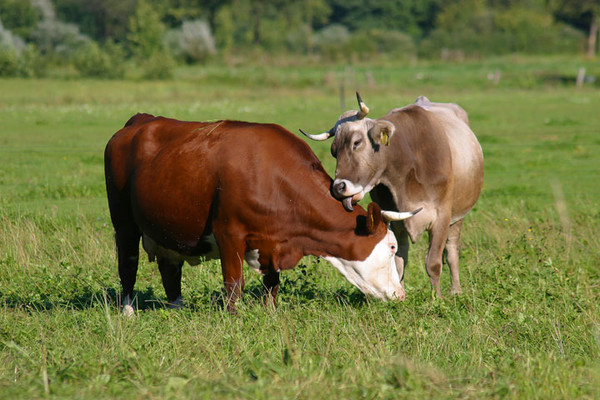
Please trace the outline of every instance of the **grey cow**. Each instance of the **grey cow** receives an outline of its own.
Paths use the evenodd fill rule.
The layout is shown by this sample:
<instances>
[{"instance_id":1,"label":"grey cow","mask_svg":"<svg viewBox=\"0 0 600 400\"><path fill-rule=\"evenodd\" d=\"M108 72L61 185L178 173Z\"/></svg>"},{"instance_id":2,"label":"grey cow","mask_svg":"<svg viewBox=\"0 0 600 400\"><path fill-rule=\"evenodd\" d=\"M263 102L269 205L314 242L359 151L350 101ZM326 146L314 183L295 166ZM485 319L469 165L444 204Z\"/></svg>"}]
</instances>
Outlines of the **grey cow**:
<instances>
[{"instance_id":1,"label":"grey cow","mask_svg":"<svg viewBox=\"0 0 600 400\"><path fill-rule=\"evenodd\" d=\"M347 111L341 115L332 129L317 135L311 135L301 130L303 134L314 140L325 140L333 136L331 153L338 160L331 190L335 197L341 200L348 211L371 190L371 197L384 208L402 210L423 207L423 211L412 218L391 225L399 244L396 256L396 265L402 281L408 259L409 239L414 243L424 231L429 231L429 248L425 260L426 268L433 289L441 296L440 281L443 253L445 248L452 279L451 293L460 294L459 267L460 235L464 217L472 209L480 194L483 183L483 155L481 147L470 127L467 113L457 104L431 102L425 97L419 97L414 104L392 110L386 115L377 119L366 118L369 110L357 92L359 110Z\"/></svg>"}]
</instances>

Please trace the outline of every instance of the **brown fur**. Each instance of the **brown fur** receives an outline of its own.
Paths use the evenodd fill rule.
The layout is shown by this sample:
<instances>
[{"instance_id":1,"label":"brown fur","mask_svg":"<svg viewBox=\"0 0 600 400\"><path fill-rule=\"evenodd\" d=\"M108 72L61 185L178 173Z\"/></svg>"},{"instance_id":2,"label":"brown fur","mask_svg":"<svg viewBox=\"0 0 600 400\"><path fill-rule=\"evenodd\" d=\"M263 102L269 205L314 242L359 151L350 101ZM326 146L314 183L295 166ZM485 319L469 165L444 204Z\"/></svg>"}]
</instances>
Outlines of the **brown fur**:
<instances>
[{"instance_id":1,"label":"brown fur","mask_svg":"<svg viewBox=\"0 0 600 400\"><path fill-rule=\"evenodd\" d=\"M361 207L349 215L330 193L331 180L314 154L306 144L281 126L234 121L200 122L185 122L138 113L109 140L105 153L105 173L109 206L117 244L119 271L124 295L132 298L137 269L140 237L144 234L160 246L186 256L199 256L211 250L205 236L213 233L219 247L223 275L228 297L228 307L231 311L244 286L242 263L246 251L258 249L260 266L271 301L275 302L280 270L293 268L303 255L332 256L352 260L364 260L388 232L378 207L369 207L369 214ZM173 301L181 295L181 261L158 255L158 262L168 300Z\"/></svg>"}]
</instances>

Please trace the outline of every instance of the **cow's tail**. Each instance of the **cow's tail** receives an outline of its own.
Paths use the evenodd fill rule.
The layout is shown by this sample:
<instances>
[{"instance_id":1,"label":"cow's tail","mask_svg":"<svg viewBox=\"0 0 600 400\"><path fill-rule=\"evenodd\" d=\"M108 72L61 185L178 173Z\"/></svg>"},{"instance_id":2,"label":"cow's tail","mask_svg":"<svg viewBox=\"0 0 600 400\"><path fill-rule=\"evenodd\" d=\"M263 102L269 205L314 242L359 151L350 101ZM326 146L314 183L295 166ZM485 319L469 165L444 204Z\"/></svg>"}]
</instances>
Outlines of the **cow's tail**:
<instances>
[{"instance_id":1,"label":"cow's tail","mask_svg":"<svg viewBox=\"0 0 600 400\"><path fill-rule=\"evenodd\" d=\"M137 113L128 120L124 126L125 127L140 123L143 123L152 119L155 118L153 115L145 113Z\"/></svg>"}]
</instances>

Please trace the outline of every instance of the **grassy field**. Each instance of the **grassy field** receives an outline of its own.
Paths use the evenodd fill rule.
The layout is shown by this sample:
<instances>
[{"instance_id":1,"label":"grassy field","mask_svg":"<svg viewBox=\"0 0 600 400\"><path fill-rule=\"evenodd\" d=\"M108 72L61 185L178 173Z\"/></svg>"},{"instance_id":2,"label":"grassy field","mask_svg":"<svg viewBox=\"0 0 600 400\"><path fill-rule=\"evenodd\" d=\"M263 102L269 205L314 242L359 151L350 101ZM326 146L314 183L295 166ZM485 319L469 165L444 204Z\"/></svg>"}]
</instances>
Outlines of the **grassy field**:
<instances>
[{"instance_id":1,"label":"grassy field","mask_svg":"<svg viewBox=\"0 0 600 400\"><path fill-rule=\"evenodd\" d=\"M574 78L580 65L599 78L599 66L585 60L552 58L532 59L517 57L462 64L428 64L339 67L199 67L180 69L174 82L36 80L0 79L0 398L289 399L507 398L590 399L600 398L600 157L600 92L597 82L575 89ZM412 247L406 276L407 300L401 303L384 303L366 298L327 263L307 256L295 270L283 273L277 311L263 309L260 278L248 270L246 292L236 317L224 312L222 282L219 262L184 268L183 289L187 307L177 312L164 309L164 293L156 265L142 260L137 279L139 313L132 319L122 318L116 306L120 287L103 177L103 149L108 140L135 112L148 112L182 119L207 120L226 118L279 123L296 133L299 127L314 133L330 128L341 112L340 89L343 85L345 109L356 108L353 91L359 89L375 118L424 94L432 100L457 102L467 110L485 153L485 187L475 210L466 218L461 259L463 296L430 300L429 280L424 269L425 237ZM310 144L331 174L335 166L326 142ZM442 277L443 293L449 293L449 276L446 268Z\"/></svg>"}]
</instances>

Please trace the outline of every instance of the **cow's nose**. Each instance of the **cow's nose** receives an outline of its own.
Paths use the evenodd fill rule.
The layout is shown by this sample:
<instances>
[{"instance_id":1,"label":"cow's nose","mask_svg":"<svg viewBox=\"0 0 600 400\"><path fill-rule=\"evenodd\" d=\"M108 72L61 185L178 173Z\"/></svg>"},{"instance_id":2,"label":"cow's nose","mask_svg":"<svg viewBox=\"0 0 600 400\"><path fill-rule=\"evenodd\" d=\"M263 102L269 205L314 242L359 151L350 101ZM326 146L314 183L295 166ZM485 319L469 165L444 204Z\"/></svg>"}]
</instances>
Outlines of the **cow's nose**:
<instances>
[{"instance_id":1,"label":"cow's nose","mask_svg":"<svg viewBox=\"0 0 600 400\"><path fill-rule=\"evenodd\" d=\"M345 193L346 189L346 185L345 181L336 181L338 182L334 182L333 189L335 194L339 196L341 196Z\"/></svg>"}]
</instances>

